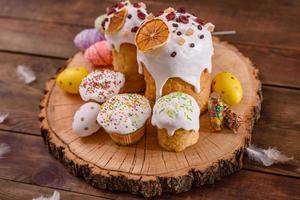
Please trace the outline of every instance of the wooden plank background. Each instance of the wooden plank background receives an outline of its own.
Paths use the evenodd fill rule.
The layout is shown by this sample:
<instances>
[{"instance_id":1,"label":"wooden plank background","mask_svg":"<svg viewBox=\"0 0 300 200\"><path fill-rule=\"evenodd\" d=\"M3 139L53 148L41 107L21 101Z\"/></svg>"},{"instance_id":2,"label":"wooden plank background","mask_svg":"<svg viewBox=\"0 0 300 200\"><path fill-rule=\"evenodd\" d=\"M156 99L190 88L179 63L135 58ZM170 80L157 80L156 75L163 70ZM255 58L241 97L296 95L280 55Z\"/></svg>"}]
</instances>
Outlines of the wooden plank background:
<instances>
[{"instance_id":1,"label":"wooden plank background","mask_svg":"<svg viewBox=\"0 0 300 200\"><path fill-rule=\"evenodd\" d=\"M63 64L76 50L72 42L75 35L84 28L93 26L95 18L116 1L108 0L70 0L66 1L54 0L29 0L25 1L15 0L0 0L0 112L10 112L9 118L5 123L0 125L0 143L4 142L12 146L12 152L0 161L0 199L31 199L42 194L52 194L54 189L60 191L63 199L138 199L139 197L123 193L112 193L107 191L95 189L69 174L65 168L48 154L40 136L39 123L37 118L39 100L43 93L44 82L54 74L57 68ZM145 2L150 10L155 13L169 6L185 6L190 12L195 13L207 21L213 22L216 26L216 30L237 30L237 35L222 36L221 39L234 43L259 69L262 82L264 99L260 121L255 127L253 135L253 143L261 147L276 147L288 155L294 156L295 160L287 164L278 164L267 168L256 164L246 159L244 169L238 173L225 178L213 185L206 186L178 195L165 195L160 199L300 199L300 119L300 76L300 1L268 0L263 1L255 0L249 2L236 0L224 1L192 0L159 1L149 0ZM29 86L17 80L15 73L18 64L24 64L32 67L37 76L37 81Z\"/></svg>"}]
</instances>

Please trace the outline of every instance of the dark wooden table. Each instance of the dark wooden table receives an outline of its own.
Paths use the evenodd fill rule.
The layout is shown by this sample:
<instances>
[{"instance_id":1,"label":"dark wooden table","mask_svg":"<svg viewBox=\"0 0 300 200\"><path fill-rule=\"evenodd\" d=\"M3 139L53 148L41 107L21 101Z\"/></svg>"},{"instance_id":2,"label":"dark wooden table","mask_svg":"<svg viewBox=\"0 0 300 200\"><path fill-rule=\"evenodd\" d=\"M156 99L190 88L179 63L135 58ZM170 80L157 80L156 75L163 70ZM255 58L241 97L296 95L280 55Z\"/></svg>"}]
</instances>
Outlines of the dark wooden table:
<instances>
[{"instance_id":1,"label":"dark wooden table","mask_svg":"<svg viewBox=\"0 0 300 200\"><path fill-rule=\"evenodd\" d=\"M140 197L122 193L113 193L106 191L94 189L81 180L70 175L63 165L49 155L42 140L37 116L39 111L39 100L43 93L44 84L66 60L76 52L72 42L74 35L84 28L93 26L95 18L114 2L110 0L73 0L63 1L45 0L41 1L35 0L0 0L0 112L10 112L9 118L5 123L0 125L0 143L5 142L12 147L12 152L0 161L0 199L31 199L42 194L52 194L54 189L60 192L63 200L70 199L136 199ZM206 20L215 23L217 31L226 30L237 30L237 35L224 36L220 38L235 44L259 69L263 87L264 100L262 109L261 118L255 127L252 143L264 148L271 146L277 148L288 155L294 156L295 160L287 164L278 164L271 167L263 167L245 159L244 169L233 175L226 177L215 184L193 189L192 191L177 195L165 195L160 199L300 199L300 58L300 1L294 0L263 0L244 1L236 0L226 1L194 0L160 1L149 0L145 2L153 13L169 6L177 7L183 4L190 12L196 13ZM16 79L15 68L20 64L31 66L37 75L37 81L30 85L26 85Z\"/></svg>"}]
</instances>

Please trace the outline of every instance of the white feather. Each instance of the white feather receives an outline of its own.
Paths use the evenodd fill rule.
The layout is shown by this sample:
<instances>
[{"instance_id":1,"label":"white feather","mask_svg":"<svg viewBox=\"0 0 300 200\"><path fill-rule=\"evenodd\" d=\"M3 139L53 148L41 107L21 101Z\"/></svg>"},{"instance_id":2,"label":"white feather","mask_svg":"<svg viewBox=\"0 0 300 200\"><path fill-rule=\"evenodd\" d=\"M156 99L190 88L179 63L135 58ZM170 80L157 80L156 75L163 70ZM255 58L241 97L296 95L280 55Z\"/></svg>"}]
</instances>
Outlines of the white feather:
<instances>
[{"instance_id":1,"label":"white feather","mask_svg":"<svg viewBox=\"0 0 300 200\"><path fill-rule=\"evenodd\" d=\"M282 154L276 149L272 148L268 148L267 150L256 147L253 145L252 145L246 149L247 154L249 158L258 162L264 165L265 166L270 166L276 163L285 162L289 161L293 159L293 157L288 157Z\"/></svg>"},{"instance_id":2,"label":"white feather","mask_svg":"<svg viewBox=\"0 0 300 200\"><path fill-rule=\"evenodd\" d=\"M0 158L3 158L3 156L11 151L11 149L9 145L5 143L1 143L0 146Z\"/></svg>"},{"instance_id":3,"label":"white feather","mask_svg":"<svg viewBox=\"0 0 300 200\"><path fill-rule=\"evenodd\" d=\"M32 200L60 200L60 193L55 190L52 196L51 197L47 197L41 196L37 198L33 198Z\"/></svg>"},{"instance_id":4,"label":"white feather","mask_svg":"<svg viewBox=\"0 0 300 200\"><path fill-rule=\"evenodd\" d=\"M0 124L4 122L7 117L8 117L9 113L6 113L0 112Z\"/></svg>"},{"instance_id":5,"label":"white feather","mask_svg":"<svg viewBox=\"0 0 300 200\"><path fill-rule=\"evenodd\" d=\"M18 77L21 81L23 81L27 84L29 84L37 79L36 78L36 77L33 71L30 67L22 65L18 65L16 71L16 73Z\"/></svg>"}]
</instances>

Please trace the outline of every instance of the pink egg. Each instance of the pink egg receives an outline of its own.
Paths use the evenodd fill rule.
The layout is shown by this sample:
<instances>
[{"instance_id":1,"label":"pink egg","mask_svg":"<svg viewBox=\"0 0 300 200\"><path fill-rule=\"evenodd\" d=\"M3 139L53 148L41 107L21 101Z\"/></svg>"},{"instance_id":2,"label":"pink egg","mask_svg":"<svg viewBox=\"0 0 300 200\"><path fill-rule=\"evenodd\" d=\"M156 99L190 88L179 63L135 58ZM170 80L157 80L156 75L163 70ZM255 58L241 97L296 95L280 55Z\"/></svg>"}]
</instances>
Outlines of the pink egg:
<instances>
[{"instance_id":1,"label":"pink egg","mask_svg":"<svg viewBox=\"0 0 300 200\"><path fill-rule=\"evenodd\" d=\"M94 65L100 66L104 66L111 65L113 60L111 50L109 50L108 45L106 41L101 41L94 44L87 49L86 50L84 55L86 59Z\"/></svg>"}]
</instances>

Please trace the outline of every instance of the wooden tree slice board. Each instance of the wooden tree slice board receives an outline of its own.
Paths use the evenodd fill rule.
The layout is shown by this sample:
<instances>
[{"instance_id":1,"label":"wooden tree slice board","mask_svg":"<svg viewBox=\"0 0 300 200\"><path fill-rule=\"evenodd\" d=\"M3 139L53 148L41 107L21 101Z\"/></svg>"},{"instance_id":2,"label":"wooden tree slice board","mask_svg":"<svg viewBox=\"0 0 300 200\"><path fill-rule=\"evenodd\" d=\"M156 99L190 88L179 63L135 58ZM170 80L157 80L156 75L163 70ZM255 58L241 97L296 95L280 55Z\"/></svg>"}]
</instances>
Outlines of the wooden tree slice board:
<instances>
[{"instance_id":1,"label":"wooden tree slice board","mask_svg":"<svg viewBox=\"0 0 300 200\"><path fill-rule=\"evenodd\" d=\"M215 52L213 58L213 69L212 76L222 71L228 71L234 74L241 82L244 93L242 102L231 108L243 118L243 123L236 134L226 129L219 133L213 133L210 126L208 113L201 115L200 136L198 143L179 153L165 151L158 144L155 131L146 133L144 137L138 144L125 147L116 145L102 129L97 133L85 138L80 138L72 132L71 126L74 114L83 102L78 95L66 94L55 85L55 77L47 82L45 95L41 102L41 110L40 115L42 134L51 154L67 166L73 174L82 178L95 187L115 191L124 191L136 194L141 194L147 197L160 195L165 192L177 193L189 190L193 186L200 186L204 184L210 184L224 176L231 174L241 169L244 150L249 144L254 122L259 116L261 101L261 85L257 77L257 71L252 65L249 59L245 57L234 47L215 38L214 42ZM76 66L85 66L90 69L94 69L83 57L81 52L70 59L65 67Z\"/></svg>"}]
</instances>

